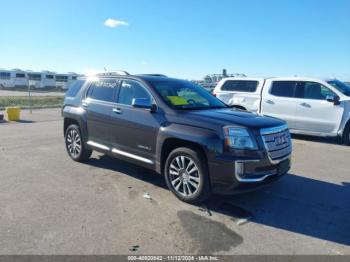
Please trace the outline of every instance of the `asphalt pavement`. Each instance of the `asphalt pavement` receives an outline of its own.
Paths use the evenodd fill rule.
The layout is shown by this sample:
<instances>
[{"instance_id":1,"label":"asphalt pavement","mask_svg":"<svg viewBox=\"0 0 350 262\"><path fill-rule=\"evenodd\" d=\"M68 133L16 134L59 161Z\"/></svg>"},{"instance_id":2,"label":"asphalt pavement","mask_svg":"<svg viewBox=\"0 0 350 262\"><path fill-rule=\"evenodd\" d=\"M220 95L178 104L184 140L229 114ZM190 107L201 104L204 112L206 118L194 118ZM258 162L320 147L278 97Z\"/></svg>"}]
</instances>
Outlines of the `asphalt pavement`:
<instances>
[{"instance_id":1,"label":"asphalt pavement","mask_svg":"<svg viewBox=\"0 0 350 262\"><path fill-rule=\"evenodd\" d=\"M193 206L179 201L167 189L162 177L152 172L95 152L89 162L83 164L72 161L65 152L61 117L58 109L34 110L32 116L26 111L22 111L22 122L0 123L0 254L210 254L350 254L350 147L340 145L334 140L299 136L293 138L293 163L290 173L275 183L258 191L238 196L224 197L216 196L202 206ZM146 192L152 199L143 197Z\"/></svg>"}]
</instances>

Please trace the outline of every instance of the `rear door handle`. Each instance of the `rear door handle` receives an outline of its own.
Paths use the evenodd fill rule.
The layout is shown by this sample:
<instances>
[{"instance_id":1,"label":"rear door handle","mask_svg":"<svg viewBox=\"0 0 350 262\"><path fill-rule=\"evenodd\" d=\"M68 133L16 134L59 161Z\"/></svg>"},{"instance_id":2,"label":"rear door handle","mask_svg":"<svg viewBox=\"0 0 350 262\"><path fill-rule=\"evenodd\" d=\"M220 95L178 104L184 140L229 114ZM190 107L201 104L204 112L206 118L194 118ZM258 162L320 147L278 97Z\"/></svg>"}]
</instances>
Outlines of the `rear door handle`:
<instances>
[{"instance_id":1,"label":"rear door handle","mask_svg":"<svg viewBox=\"0 0 350 262\"><path fill-rule=\"evenodd\" d=\"M82 102L82 107L86 108L90 105L88 103L84 102Z\"/></svg>"},{"instance_id":2,"label":"rear door handle","mask_svg":"<svg viewBox=\"0 0 350 262\"><path fill-rule=\"evenodd\" d=\"M270 104L274 104L274 101L270 100L266 100L266 103Z\"/></svg>"},{"instance_id":3,"label":"rear door handle","mask_svg":"<svg viewBox=\"0 0 350 262\"><path fill-rule=\"evenodd\" d=\"M300 105L304 107L310 108L312 106L310 104L306 103L301 103Z\"/></svg>"},{"instance_id":4,"label":"rear door handle","mask_svg":"<svg viewBox=\"0 0 350 262\"><path fill-rule=\"evenodd\" d=\"M120 108L113 108L113 112L117 114L121 114L122 112Z\"/></svg>"}]
</instances>

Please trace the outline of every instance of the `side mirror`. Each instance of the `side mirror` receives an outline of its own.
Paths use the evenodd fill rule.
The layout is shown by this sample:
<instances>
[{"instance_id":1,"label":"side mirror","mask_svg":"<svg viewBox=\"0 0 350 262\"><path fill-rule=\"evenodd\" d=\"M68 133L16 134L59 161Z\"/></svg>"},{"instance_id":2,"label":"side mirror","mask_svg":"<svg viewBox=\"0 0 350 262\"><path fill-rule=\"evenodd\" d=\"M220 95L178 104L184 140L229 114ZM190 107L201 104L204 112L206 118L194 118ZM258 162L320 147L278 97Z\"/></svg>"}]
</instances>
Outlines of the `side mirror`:
<instances>
[{"instance_id":1,"label":"side mirror","mask_svg":"<svg viewBox=\"0 0 350 262\"><path fill-rule=\"evenodd\" d=\"M339 105L340 103L340 98L338 96L334 95L327 95L326 98L327 101L333 103L335 105Z\"/></svg>"},{"instance_id":2,"label":"side mirror","mask_svg":"<svg viewBox=\"0 0 350 262\"><path fill-rule=\"evenodd\" d=\"M157 108L156 109L156 105L152 103L152 101L148 98L133 98L132 102L132 106L137 108L141 108L148 109L152 112L155 112Z\"/></svg>"}]
</instances>

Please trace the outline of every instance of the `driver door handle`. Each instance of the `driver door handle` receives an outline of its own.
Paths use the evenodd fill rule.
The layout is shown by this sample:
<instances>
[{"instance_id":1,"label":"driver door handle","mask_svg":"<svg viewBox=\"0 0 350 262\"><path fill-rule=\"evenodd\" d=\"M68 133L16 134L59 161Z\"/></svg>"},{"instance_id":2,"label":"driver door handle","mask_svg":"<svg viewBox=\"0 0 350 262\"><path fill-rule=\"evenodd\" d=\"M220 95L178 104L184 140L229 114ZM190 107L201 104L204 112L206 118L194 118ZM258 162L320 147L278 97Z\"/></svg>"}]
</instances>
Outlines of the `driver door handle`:
<instances>
[{"instance_id":1,"label":"driver door handle","mask_svg":"<svg viewBox=\"0 0 350 262\"><path fill-rule=\"evenodd\" d=\"M304 102L304 103L299 104L304 107L310 108L312 106L309 104Z\"/></svg>"},{"instance_id":2,"label":"driver door handle","mask_svg":"<svg viewBox=\"0 0 350 262\"><path fill-rule=\"evenodd\" d=\"M117 114L121 114L122 112L123 111L119 108L113 108L113 110L112 111Z\"/></svg>"}]
</instances>

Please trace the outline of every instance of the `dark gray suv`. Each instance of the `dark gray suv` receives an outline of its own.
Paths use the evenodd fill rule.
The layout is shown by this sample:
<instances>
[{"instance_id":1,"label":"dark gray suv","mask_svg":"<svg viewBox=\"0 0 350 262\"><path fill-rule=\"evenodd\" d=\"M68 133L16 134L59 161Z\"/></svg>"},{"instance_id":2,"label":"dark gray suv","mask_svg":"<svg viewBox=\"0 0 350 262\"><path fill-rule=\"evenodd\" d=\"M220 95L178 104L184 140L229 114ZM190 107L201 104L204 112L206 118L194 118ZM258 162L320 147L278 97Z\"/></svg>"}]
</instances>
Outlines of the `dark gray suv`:
<instances>
[{"instance_id":1,"label":"dark gray suv","mask_svg":"<svg viewBox=\"0 0 350 262\"><path fill-rule=\"evenodd\" d=\"M286 174L290 168L290 159L292 150L289 129L284 121L238 110L229 107L202 88L190 82L158 75L137 75L106 73L90 79L77 80L67 91L62 112L64 119L64 132L66 148L69 155L74 161L86 161L94 150L122 159L155 171L163 175L169 188L179 199L191 203L198 203L208 198L212 193L223 194L233 194L253 189L271 182Z\"/></svg>"}]
</instances>

